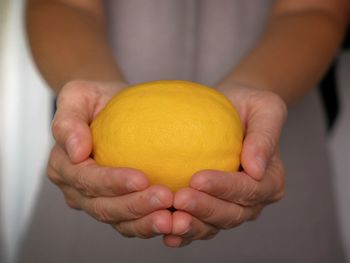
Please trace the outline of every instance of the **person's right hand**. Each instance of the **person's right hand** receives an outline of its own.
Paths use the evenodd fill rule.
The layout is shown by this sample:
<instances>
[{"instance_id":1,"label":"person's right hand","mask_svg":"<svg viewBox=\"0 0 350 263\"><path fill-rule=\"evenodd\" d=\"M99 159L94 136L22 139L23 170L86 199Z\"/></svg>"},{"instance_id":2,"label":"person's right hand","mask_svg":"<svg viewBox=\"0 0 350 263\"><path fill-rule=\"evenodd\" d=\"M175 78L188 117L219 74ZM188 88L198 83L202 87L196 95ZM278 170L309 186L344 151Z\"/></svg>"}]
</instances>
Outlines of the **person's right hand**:
<instances>
[{"instance_id":1,"label":"person's right hand","mask_svg":"<svg viewBox=\"0 0 350 263\"><path fill-rule=\"evenodd\" d=\"M57 99L57 110L52 125L52 131L56 142L51 151L48 166L48 178L59 187L63 193L67 204L73 208L83 210L98 220L111 225L124 236L131 237L149 238L158 235L170 234L172 226L172 219L171 212L167 210L173 204L173 193L168 189L161 186L150 186L145 176L139 171L128 168L113 168L100 166L90 157L92 149L92 140L89 126L91 122L98 113L102 109L115 93L127 85L120 83L109 83L85 81L72 81L63 87Z\"/></svg>"}]
</instances>

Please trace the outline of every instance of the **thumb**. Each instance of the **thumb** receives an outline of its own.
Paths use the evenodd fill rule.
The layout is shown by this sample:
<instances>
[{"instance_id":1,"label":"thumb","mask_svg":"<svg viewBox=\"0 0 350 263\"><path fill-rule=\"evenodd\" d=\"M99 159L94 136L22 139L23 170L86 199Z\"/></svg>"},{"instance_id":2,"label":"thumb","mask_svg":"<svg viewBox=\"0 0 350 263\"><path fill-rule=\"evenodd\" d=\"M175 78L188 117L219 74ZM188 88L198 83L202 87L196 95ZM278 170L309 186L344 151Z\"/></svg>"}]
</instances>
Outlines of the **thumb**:
<instances>
[{"instance_id":1,"label":"thumb","mask_svg":"<svg viewBox=\"0 0 350 263\"><path fill-rule=\"evenodd\" d=\"M66 152L73 163L81 162L87 159L91 153L92 147L92 139L89 124L91 122L93 114L94 96L90 96L94 93L91 90L91 83L79 81L75 81L67 84L63 87L57 99L57 110L52 123L52 132L55 139L59 146Z\"/></svg>"},{"instance_id":2,"label":"thumb","mask_svg":"<svg viewBox=\"0 0 350 263\"><path fill-rule=\"evenodd\" d=\"M264 96L259 102L250 103L253 105L248 105L248 113L246 119L246 132L242 150L241 159L242 165L247 174L257 180L261 180L265 172L265 170L269 162L277 148L281 131L287 115L287 109L284 102L276 95L272 94L268 94L268 96Z\"/></svg>"}]
</instances>

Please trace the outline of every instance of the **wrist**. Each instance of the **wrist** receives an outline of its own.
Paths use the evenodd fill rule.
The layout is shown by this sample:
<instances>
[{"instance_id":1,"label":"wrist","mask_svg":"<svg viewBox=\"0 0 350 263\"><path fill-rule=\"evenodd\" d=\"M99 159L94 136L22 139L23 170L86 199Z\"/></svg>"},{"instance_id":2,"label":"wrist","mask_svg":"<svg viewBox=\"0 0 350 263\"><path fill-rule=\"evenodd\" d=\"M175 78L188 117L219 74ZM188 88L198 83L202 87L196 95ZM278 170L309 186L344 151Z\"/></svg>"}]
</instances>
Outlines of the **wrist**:
<instances>
[{"instance_id":1,"label":"wrist","mask_svg":"<svg viewBox=\"0 0 350 263\"><path fill-rule=\"evenodd\" d=\"M216 87L220 91L224 93L231 93L234 89L236 92L238 88L242 94L249 93L250 96L252 91L262 94L263 93L271 93L277 97L285 103L288 108L290 106L296 103L296 99L287 91L279 88L275 88L275 85L270 84L265 81L255 81L253 76L251 79L253 81L247 81L246 79L232 78L231 76L218 83Z\"/></svg>"}]
</instances>

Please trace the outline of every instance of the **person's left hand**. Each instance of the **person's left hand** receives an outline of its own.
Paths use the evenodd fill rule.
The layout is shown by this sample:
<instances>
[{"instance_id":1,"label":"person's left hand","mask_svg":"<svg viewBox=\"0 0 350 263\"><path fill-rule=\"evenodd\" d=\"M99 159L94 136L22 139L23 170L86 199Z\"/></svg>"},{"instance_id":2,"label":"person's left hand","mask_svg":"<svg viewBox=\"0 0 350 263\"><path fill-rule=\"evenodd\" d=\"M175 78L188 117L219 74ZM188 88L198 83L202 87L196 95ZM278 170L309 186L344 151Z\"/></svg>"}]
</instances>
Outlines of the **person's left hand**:
<instances>
[{"instance_id":1,"label":"person's left hand","mask_svg":"<svg viewBox=\"0 0 350 263\"><path fill-rule=\"evenodd\" d=\"M270 92L238 85L227 88L223 87L219 88L236 107L240 115L245 131L241 159L242 171L233 173L210 170L201 171L193 175L189 187L181 189L175 193L174 200L173 226L171 234L165 235L163 240L166 245L172 247L184 246L195 240L209 239L215 236L220 230L233 228L244 222L257 218L264 206L277 201L283 197L285 189L284 184L284 167L279 155L279 137L287 115L287 108L283 100L277 95Z\"/></svg>"}]
</instances>

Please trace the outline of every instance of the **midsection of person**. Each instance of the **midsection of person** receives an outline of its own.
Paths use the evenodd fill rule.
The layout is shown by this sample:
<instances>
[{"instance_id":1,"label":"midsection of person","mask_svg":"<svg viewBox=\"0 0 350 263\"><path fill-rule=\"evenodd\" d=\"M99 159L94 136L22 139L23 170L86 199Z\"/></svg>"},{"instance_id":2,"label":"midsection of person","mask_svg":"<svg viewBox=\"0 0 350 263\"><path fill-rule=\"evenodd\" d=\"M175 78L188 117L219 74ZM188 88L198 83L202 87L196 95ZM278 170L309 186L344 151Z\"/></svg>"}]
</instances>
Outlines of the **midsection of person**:
<instances>
[{"instance_id":1,"label":"midsection of person","mask_svg":"<svg viewBox=\"0 0 350 263\"><path fill-rule=\"evenodd\" d=\"M253 46L263 31L271 5L271 1L240 1L222 0L219 5L216 1L205 0L201 1L174 1L170 0L162 1L152 0L148 1L126 0L118 0L116 1L104 1L108 22L108 29L110 41L119 64L128 81L134 83L163 79L185 79L199 82L213 86L225 76Z\"/></svg>"}]
</instances>

